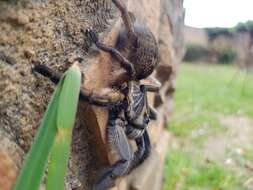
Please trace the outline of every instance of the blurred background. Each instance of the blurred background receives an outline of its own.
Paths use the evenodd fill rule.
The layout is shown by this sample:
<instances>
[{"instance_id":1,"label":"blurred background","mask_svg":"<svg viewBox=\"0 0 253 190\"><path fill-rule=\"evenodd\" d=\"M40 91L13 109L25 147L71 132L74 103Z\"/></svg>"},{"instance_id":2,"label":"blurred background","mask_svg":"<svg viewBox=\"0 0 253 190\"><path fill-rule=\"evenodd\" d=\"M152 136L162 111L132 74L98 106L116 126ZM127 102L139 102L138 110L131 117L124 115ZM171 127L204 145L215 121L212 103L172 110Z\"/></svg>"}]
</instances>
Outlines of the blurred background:
<instances>
[{"instance_id":1,"label":"blurred background","mask_svg":"<svg viewBox=\"0 0 253 190\"><path fill-rule=\"evenodd\" d=\"M253 190L253 83L253 0L184 0L185 16L185 24L184 29L185 51L183 63L179 65L172 117L167 128L172 132L171 148L167 158L166 167L166 177L164 189L169 190L186 189L235 190Z\"/></svg>"}]
</instances>

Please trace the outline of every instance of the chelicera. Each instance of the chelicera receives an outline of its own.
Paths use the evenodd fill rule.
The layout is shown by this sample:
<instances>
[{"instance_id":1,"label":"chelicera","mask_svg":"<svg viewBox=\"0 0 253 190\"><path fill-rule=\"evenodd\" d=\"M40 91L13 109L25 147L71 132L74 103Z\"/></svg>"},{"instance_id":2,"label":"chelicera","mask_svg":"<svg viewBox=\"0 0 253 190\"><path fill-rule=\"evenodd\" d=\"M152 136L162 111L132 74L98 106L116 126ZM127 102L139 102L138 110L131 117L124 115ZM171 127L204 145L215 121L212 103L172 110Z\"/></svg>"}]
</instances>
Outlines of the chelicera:
<instances>
[{"instance_id":1,"label":"chelicera","mask_svg":"<svg viewBox=\"0 0 253 190\"><path fill-rule=\"evenodd\" d=\"M150 153L151 146L147 128L150 120L155 120L157 116L156 111L149 104L147 98L147 92L158 92L160 87L159 83L155 82L156 85L150 85L141 84L141 80L149 77L158 63L159 58L158 47L156 40L151 31L146 27L138 23L132 14L128 12L126 6L119 0L112 0L121 13L124 25L118 36L116 46L110 47L100 42L97 34L92 30L86 30L84 34L88 35L97 48L110 54L126 71L127 76L123 82L116 86L116 91L111 89L104 95L97 92L92 92L84 88L81 90L80 99L87 101L91 104L99 106L107 106L109 110L109 116L107 128L107 141L109 148L117 152L119 159L102 173L94 185L93 190L106 189L114 185L116 179L121 176L127 175L147 158ZM59 82L61 75L44 65L35 65L34 70L49 78L55 83ZM133 149L129 143L129 139L134 140L137 146L137 150L133 152Z\"/></svg>"}]
</instances>

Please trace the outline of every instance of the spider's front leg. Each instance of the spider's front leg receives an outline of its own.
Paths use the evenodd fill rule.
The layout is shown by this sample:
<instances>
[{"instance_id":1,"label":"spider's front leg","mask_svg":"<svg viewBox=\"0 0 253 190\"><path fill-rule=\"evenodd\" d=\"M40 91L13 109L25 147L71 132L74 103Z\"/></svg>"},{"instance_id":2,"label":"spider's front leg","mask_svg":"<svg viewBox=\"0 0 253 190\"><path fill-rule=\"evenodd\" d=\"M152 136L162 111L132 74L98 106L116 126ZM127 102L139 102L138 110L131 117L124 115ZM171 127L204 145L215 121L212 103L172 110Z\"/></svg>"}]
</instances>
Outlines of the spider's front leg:
<instances>
[{"instance_id":1,"label":"spider's front leg","mask_svg":"<svg viewBox=\"0 0 253 190\"><path fill-rule=\"evenodd\" d=\"M80 97L79 95L80 100L85 101L93 105L105 107L109 107L113 105L117 104L122 101L123 101L124 97L124 95L118 91L108 88L103 89L99 92L94 92L84 88L83 87L80 91ZM59 82L62 75L62 74L59 73L53 70L45 65L39 64L35 64L33 68L33 71L35 71L48 78L54 83L56 84Z\"/></svg>"},{"instance_id":2,"label":"spider's front leg","mask_svg":"<svg viewBox=\"0 0 253 190\"><path fill-rule=\"evenodd\" d=\"M98 36L96 32L90 29L89 29L85 31L85 33L88 37L89 36L92 41L96 46L99 49L108 53L118 61L124 69L126 69L128 73L129 73L132 78L135 78L135 74L136 74L133 64L124 57L116 48L112 47L109 46L104 44L99 41ZM84 31L82 31L83 32L84 34Z\"/></svg>"},{"instance_id":3,"label":"spider's front leg","mask_svg":"<svg viewBox=\"0 0 253 190\"><path fill-rule=\"evenodd\" d=\"M133 40L136 39L136 33L135 33L133 24L129 11L128 11L126 6L125 4L120 1L122 0L112 0L112 1L119 10L120 10L122 18L126 28L129 38Z\"/></svg>"}]
</instances>

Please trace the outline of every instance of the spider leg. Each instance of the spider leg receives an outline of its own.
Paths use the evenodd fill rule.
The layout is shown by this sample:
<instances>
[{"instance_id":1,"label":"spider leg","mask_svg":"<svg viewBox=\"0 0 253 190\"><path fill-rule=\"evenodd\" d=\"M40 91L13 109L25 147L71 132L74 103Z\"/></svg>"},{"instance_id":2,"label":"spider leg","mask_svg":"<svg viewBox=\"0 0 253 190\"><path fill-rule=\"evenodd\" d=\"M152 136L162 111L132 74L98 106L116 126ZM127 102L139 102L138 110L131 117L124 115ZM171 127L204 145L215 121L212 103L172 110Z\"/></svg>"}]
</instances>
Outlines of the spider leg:
<instances>
[{"instance_id":1,"label":"spider leg","mask_svg":"<svg viewBox=\"0 0 253 190\"><path fill-rule=\"evenodd\" d=\"M143 136L143 135L145 131L145 129L143 128L140 129L132 126L133 125L128 125L126 129L126 134L128 138L129 139L134 140L142 136ZM147 125L143 126L143 127L147 127L145 126Z\"/></svg>"},{"instance_id":2,"label":"spider leg","mask_svg":"<svg viewBox=\"0 0 253 190\"><path fill-rule=\"evenodd\" d=\"M107 89L107 91L103 93L96 93L87 89L83 88L82 88L80 92L80 97L79 95L80 100L88 102L93 105L106 107L107 106L111 106L120 102L124 99L124 95L119 92L120 91L111 90ZM48 78L54 83L56 84L60 81L62 74L59 73L53 70L45 65L39 64L35 64L33 68L33 71L35 71Z\"/></svg>"},{"instance_id":3,"label":"spider leg","mask_svg":"<svg viewBox=\"0 0 253 190\"><path fill-rule=\"evenodd\" d=\"M133 64L124 57L117 49L106 45L100 42L99 41L98 37L95 31L89 29L85 31L86 35L88 35L96 46L103 51L104 51L111 54L111 56L118 60L122 67L127 70L127 71L132 77L133 79L135 76L135 70Z\"/></svg>"},{"instance_id":4,"label":"spider leg","mask_svg":"<svg viewBox=\"0 0 253 190\"><path fill-rule=\"evenodd\" d=\"M157 118L157 112L152 106L148 104L147 95L148 90L150 92L158 92L160 88L160 86L156 85L140 85L140 87L145 95L145 97L144 95L147 110L149 114L149 118L152 120L156 120Z\"/></svg>"},{"instance_id":5,"label":"spider leg","mask_svg":"<svg viewBox=\"0 0 253 190\"><path fill-rule=\"evenodd\" d=\"M141 85L143 89L144 87L146 91L153 92L159 92L160 88L161 87L156 85L152 85L148 84L150 85Z\"/></svg>"},{"instance_id":6,"label":"spider leg","mask_svg":"<svg viewBox=\"0 0 253 190\"><path fill-rule=\"evenodd\" d=\"M127 174L134 154L132 148L128 142L127 136L126 136L124 128L125 125L123 121L119 118L110 118L109 121L107 131L108 145L112 150L116 151L119 156L119 160L111 166L106 169L99 178L97 182L93 185L93 190L103 190L108 188L114 186L115 182L115 181L118 177L123 176Z\"/></svg>"},{"instance_id":7,"label":"spider leg","mask_svg":"<svg viewBox=\"0 0 253 190\"><path fill-rule=\"evenodd\" d=\"M151 147L150 139L148 134L147 130L145 130L142 136L135 139L137 146L138 149L137 150L134 154L133 161L132 159L131 165L128 171L129 174L133 169L134 169L140 165L140 164L144 162L146 158L150 155Z\"/></svg>"},{"instance_id":8,"label":"spider leg","mask_svg":"<svg viewBox=\"0 0 253 190\"><path fill-rule=\"evenodd\" d=\"M126 29L128 33L129 38L134 39L136 38L136 33L134 31L134 27L132 22L131 17L129 13L125 4L120 1L122 0L112 0L112 1L115 5L120 11L122 16L123 21L126 27Z\"/></svg>"},{"instance_id":9,"label":"spider leg","mask_svg":"<svg viewBox=\"0 0 253 190\"><path fill-rule=\"evenodd\" d=\"M156 110L155 111L155 107L154 109L153 107L149 105L149 109L150 113L149 111L150 115L149 116L151 120L157 120L157 116L158 114Z\"/></svg>"},{"instance_id":10,"label":"spider leg","mask_svg":"<svg viewBox=\"0 0 253 190\"><path fill-rule=\"evenodd\" d=\"M160 87L152 85L145 85L146 91L153 92L158 92L160 88Z\"/></svg>"},{"instance_id":11,"label":"spider leg","mask_svg":"<svg viewBox=\"0 0 253 190\"><path fill-rule=\"evenodd\" d=\"M147 84L143 84L144 88L145 86L146 91L154 92L158 92L161 87L161 85L160 81L158 81L155 77L151 76L149 77L146 79L145 78L146 83L149 83Z\"/></svg>"},{"instance_id":12,"label":"spider leg","mask_svg":"<svg viewBox=\"0 0 253 190\"><path fill-rule=\"evenodd\" d=\"M92 190L104 190L113 187L115 184L115 180L116 182L117 177L123 176L122 168L126 168L127 163L128 164L126 160L119 160L109 168L105 170L105 171L101 178L93 185Z\"/></svg>"},{"instance_id":13,"label":"spider leg","mask_svg":"<svg viewBox=\"0 0 253 190\"><path fill-rule=\"evenodd\" d=\"M131 81L128 84L129 91L128 92L127 98L129 102L129 105L126 110L126 116L129 122L129 124L138 129L145 129L148 124L150 121L150 119L155 121L157 117L157 113L155 109L149 105L147 97L147 91L150 90L158 90L158 87L156 86L138 85L140 84ZM131 131L136 132L136 131L131 128L128 127L127 130L130 134Z\"/></svg>"},{"instance_id":14,"label":"spider leg","mask_svg":"<svg viewBox=\"0 0 253 190\"><path fill-rule=\"evenodd\" d=\"M118 152L120 159L110 167L106 169L98 180L93 187L93 190L102 190L111 187L115 184L115 180L119 177L129 174L131 171L137 167L149 156L151 148L149 136L146 129L142 130L132 128L137 131L132 133L128 135L136 135L135 141L137 146L137 151L133 152L131 147L127 139L131 137L126 135L126 131L119 125L120 119L118 118L114 120L109 120L108 130L107 133L109 146ZM130 127L132 126L127 126Z\"/></svg>"},{"instance_id":15,"label":"spider leg","mask_svg":"<svg viewBox=\"0 0 253 190\"><path fill-rule=\"evenodd\" d=\"M45 65L39 64L35 64L33 68L33 71L35 71L48 78L54 83L56 84L60 81L61 77L61 74L53 70Z\"/></svg>"}]
</instances>

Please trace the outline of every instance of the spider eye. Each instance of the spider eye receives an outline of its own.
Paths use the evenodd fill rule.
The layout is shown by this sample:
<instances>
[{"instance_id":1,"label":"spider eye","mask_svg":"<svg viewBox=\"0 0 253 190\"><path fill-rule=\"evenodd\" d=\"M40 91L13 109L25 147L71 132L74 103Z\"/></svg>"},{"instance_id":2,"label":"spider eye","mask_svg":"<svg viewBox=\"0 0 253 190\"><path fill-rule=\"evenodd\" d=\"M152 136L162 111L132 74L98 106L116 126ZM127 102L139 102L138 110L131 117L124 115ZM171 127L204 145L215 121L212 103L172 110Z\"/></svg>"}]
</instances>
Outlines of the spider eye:
<instances>
[{"instance_id":1,"label":"spider eye","mask_svg":"<svg viewBox=\"0 0 253 190\"><path fill-rule=\"evenodd\" d=\"M136 39L133 45L134 45L134 48L139 48L140 47L140 43L138 38L136 38Z\"/></svg>"}]
</instances>

